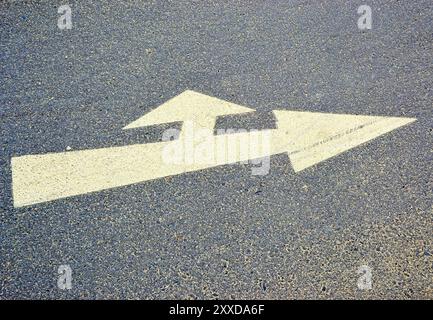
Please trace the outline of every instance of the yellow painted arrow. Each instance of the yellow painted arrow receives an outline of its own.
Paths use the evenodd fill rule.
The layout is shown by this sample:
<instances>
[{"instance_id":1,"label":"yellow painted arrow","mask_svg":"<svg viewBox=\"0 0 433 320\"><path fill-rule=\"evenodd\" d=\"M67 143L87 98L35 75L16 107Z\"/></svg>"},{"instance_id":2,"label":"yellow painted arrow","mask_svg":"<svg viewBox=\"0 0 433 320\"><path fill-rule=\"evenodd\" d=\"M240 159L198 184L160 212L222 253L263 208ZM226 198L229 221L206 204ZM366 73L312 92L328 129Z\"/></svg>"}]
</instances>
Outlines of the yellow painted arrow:
<instances>
[{"instance_id":1,"label":"yellow painted arrow","mask_svg":"<svg viewBox=\"0 0 433 320\"><path fill-rule=\"evenodd\" d=\"M13 157L11 161L12 169L12 188L15 207L19 207L102 190L233 163L268 157L275 154L288 153L293 169L297 172L309 167L404 125L417 120L410 118L351 115L274 110L277 123L277 129L214 135L213 130L217 116L253 112L254 110L192 91L186 91L123 128L128 129L157 124L183 121L182 130L177 140L127 146Z\"/></svg>"}]
</instances>

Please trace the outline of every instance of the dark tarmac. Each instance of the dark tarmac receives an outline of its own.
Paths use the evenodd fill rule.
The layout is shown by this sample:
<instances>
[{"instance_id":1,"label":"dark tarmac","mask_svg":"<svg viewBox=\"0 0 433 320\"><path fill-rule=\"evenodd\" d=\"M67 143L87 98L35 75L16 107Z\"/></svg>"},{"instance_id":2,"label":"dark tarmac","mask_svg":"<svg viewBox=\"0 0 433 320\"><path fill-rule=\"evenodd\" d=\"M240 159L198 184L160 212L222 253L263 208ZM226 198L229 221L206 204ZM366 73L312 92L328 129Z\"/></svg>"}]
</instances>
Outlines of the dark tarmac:
<instances>
[{"instance_id":1,"label":"dark tarmac","mask_svg":"<svg viewBox=\"0 0 433 320\"><path fill-rule=\"evenodd\" d=\"M59 1L7 1L0 3L0 299L433 299L433 149L433 22L432 1L369 1L373 14L373 29L360 31L357 26L359 1L283 1L193 1L71 1L73 29L61 31L57 26ZM158 141L169 124L122 131L123 127L159 105L188 89L256 109L259 116L231 116L218 120L218 127L274 128L276 124L271 111L276 109L417 118L417 121L296 174L286 154L273 156L269 175L252 177L250 165L229 165L14 209L11 190L11 158L22 155L106 147ZM73 271L72 290L60 290L57 285L59 265L69 265ZM372 269L372 289L359 290L357 269L364 264Z\"/></svg>"}]
</instances>

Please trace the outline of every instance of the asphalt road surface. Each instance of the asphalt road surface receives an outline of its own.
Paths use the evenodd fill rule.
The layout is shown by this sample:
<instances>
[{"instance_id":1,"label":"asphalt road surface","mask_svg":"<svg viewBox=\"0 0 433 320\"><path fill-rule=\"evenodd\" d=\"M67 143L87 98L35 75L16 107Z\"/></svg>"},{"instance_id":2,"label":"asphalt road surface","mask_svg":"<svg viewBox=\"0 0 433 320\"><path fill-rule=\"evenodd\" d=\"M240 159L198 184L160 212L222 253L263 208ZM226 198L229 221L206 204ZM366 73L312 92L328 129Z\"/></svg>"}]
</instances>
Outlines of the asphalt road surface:
<instances>
[{"instance_id":1,"label":"asphalt road surface","mask_svg":"<svg viewBox=\"0 0 433 320\"><path fill-rule=\"evenodd\" d=\"M361 30L357 26L359 1L274 1L69 1L72 12L72 29L58 29L60 1L1 1L0 6L0 299L26 298L83 299L310 299L433 298L433 215L432 198L433 1L368 1L373 17L372 29ZM11 157L162 141L161 136L170 123L122 131L123 127L187 89L258 110L255 114L219 118L216 127L275 128L272 109L416 118L417 121L297 173L285 154L272 155L269 175L252 176L250 165L228 165L16 208L12 196ZM71 290L58 287L58 267L67 264L72 270ZM362 285L369 276L371 289Z\"/></svg>"}]
</instances>

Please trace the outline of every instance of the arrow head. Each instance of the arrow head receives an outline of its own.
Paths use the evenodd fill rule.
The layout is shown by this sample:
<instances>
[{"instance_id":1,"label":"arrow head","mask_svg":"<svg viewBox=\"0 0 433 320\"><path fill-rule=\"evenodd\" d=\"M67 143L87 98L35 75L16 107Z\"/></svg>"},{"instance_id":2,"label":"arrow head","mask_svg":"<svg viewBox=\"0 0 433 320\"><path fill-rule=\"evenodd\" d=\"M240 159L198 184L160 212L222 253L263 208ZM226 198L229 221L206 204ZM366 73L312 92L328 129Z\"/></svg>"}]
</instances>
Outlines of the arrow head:
<instances>
[{"instance_id":1,"label":"arrow head","mask_svg":"<svg viewBox=\"0 0 433 320\"><path fill-rule=\"evenodd\" d=\"M255 110L232 103L187 89L186 91L169 100L155 109L124 127L123 129L128 129L159 124L176 122L191 121L203 127L211 127L213 130L213 124L218 116L251 112Z\"/></svg>"},{"instance_id":2,"label":"arrow head","mask_svg":"<svg viewBox=\"0 0 433 320\"><path fill-rule=\"evenodd\" d=\"M407 124L414 122L414 118L371 116L336 114L308 112L273 110L277 120L278 131L285 149L288 151L291 162L295 172L300 171L357 146Z\"/></svg>"}]
</instances>

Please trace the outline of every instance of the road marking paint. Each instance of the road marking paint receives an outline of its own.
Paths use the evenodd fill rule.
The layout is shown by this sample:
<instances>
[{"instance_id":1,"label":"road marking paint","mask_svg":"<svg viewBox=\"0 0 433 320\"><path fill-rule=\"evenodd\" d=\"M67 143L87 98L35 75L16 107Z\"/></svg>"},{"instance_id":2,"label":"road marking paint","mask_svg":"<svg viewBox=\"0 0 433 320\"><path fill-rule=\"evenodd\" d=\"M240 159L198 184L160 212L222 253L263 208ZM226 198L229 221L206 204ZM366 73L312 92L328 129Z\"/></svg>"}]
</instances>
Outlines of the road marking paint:
<instances>
[{"instance_id":1,"label":"road marking paint","mask_svg":"<svg viewBox=\"0 0 433 320\"><path fill-rule=\"evenodd\" d=\"M246 113L255 111L255 110L200 93L195 92L191 90L187 90L166 102L157 108L124 127L123 129L129 129L166 123L190 121L194 123L197 129L203 128L213 130L218 116Z\"/></svg>"},{"instance_id":2,"label":"road marking paint","mask_svg":"<svg viewBox=\"0 0 433 320\"><path fill-rule=\"evenodd\" d=\"M215 162L199 161L185 161L177 163L166 163L163 158L164 152L169 148L182 148L188 138L185 127L188 122L195 128L212 132L217 116L249 112L255 110L191 91L186 91L123 128L128 129L170 122L184 121L184 126L178 140L125 146L34 155L19 156L11 158L12 174L12 189L15 208L127 185L160 178L258 158L268 157L275 154L287 153L295 172L298 172L395 129L417 120L412 118L369 116L274 110L278 128L258 131L269 137L269 141L256 139L257 132L243 132L231 134L215 135L210 133L204 137L205 145L214 146L223 145L229 137L245 141L257 141L258 145L250 153L241 152L242 142L231 146L231 157L227 154L215 156ZM194 143L189 152L195 152L199 145ZM269 147L263 147L263 143L269 143Z\"/></svg>"}]
</instances>

